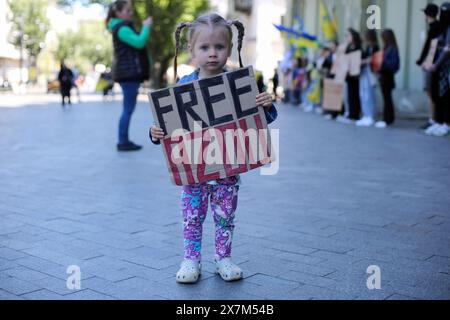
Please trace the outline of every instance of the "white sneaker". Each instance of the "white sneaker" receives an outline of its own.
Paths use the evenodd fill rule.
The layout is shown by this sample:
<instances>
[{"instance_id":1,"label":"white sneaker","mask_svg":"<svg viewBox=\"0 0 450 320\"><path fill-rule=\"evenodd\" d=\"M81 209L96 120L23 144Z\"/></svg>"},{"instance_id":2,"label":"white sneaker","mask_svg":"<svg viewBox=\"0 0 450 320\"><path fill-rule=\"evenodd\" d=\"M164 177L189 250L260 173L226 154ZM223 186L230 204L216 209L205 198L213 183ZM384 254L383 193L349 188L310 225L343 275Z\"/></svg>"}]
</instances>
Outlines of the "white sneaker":
<instances>
[{"instance_id":1,"label":"white sneaker","mask_svg":"<svg viewBox=\"0 0 450 320\"><path fill-rule=\"evenodd\" d=\"M201 274L201 263L198 261L191 260L185 259L181 264L181 266L179 270L176 275L176 280L178 283L182 283L186 284L191 283L196 283L198 280Z\"/></svg>"},{"instance_id":2,"label":"white sneaker","mask_svg":"<svg viewBox=\"0 0 450 320\"><path fill-rule=\"evenodd\" d=\"M311 104L307 104L309 105L306 105L303 109L304 112L309 113L314 111L314 106Z\"/></svg>"},{"instance_id":3,"label":"white sneaker","mask_svg":"<svg viewBox=\"0 0 450 320\"><path fill-rule=\"evenodd\" d=\"M387 127L387 123L383 121L379 121L375 123L375 127L381 129L383 129Z\"/></svg>"},{"instance_id":4,"label":"white sneaker","mask_svg":"<svg viewBox=\"0 0 450 320\"><path fill-rule=\"evenodd\" d=\"M431 133L432 136L441 137L442 137L446 136L449 132L449 128L448 126L444 124L445 125L440 125L434 129Z\"/></svg>"},{"instance_id":5,"label":"white sneaker","mask_svg":"<svg viewBox=\"0 0 450 320\"><path fill-rule=\"evenodd\" d=\"M368 117L363 117L362 119L356 122L356 126L361 127L369 127L373 125L374 125L374 120L372 118Z\"/></svg>"},{"instance_id":6,"label":"white sneaker","mask_svg":"<svg viewBox=\"0 0 450 320\"><path fill-rule=\"evenodd\" d=\"M336 119L337 122L345 124L353 124L354 122L354 120L352 120L344 116L339 115Z\"/></svg>"},{"instance_id":7,"label":"white sneaker","mask_svg":"<svg viewBox=\"0 0 450 320\"><path fill-rule=\"evenodd\" d=\"M215 259L216 269L216 273L220 275L223 280L228 281L234 281L242 279L243 273L241 269L241 268L234 263L232 262L231 258L223 258L225 259L219 260Z\"/></svg>"},{"instance_id":8,"label":"white sneaker","mask_svg":"<svg viewBox=\"0 0 450 320\"><path fill-rule=\"evenodd\" d=\"M325 120L329 121L333 119L333 116L330 114L326 114L324 117Z\"/></svg>"},{"instance_id":9,"label":"white sneaker","mask_svg":"<svg viewBox=\"0 0 450 320\"><path fill-rule=\"evenodd\" d=\"M434 123L434 124L427 128L424 132L426 135L435 135L433 134L435 130L439 129L441 125L438 123Z\"/></svg>"}]
</instances>

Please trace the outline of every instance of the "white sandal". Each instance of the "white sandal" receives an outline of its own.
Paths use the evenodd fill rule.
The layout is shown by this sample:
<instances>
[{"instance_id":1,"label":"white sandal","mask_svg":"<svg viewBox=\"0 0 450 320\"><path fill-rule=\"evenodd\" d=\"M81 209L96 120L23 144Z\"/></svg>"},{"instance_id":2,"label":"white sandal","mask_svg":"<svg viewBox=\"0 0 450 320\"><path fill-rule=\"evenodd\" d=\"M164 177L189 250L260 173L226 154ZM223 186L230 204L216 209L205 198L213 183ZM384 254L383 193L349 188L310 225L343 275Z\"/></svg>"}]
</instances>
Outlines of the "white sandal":
<instances>
[{"instance_id":1,"label":"white sandal","mask_svg":"<svg viewBox=\"0 0 450 320\"><path fill-rule=\"evenodd\" d=\"M232 262L231 258L225 258L223 259L218 261L217 259L215 260L216 268L216 273L220 275L223 280L228 281L234 281L242 279L243 273L240 267L238 266L233 262Z\"/></svg>"},{"instance_id":2,"label":"white sandal","mask_svg":"<svg viewBox=\"0 0 450 320\"><path fill-rule=\"evenodd\" d=\"M176 281L179 283L186 283L184 284L192 283L196 283L198 280L201 274L201 263L198 261L185 259L181 264L181 266L179 270L176 275Z\"/></svg>"}]
</instances>

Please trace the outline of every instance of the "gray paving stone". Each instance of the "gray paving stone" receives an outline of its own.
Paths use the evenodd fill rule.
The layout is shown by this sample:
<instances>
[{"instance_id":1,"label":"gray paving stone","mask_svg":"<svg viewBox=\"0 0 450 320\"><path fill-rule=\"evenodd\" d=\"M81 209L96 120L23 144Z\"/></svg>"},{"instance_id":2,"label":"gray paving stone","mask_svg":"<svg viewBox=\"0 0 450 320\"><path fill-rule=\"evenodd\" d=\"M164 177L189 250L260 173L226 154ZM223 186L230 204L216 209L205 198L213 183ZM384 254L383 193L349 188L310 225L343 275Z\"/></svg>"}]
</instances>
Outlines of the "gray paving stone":
<instances>
[{"instance_id":1,"label":"gray paving stone","mask_svg":"<svg viewBox=\"0 0 450 320\"><path fill-rule=\"evenodd\" d=\"M10 293L1 289L0 290L0 300L23 300L23 298L15 294Z\"/></svg>"},{"instance_id":2,"label":"gray paving stone","mask_svg":"<svg viewBox=\"0 0 450 320\"><path fill-rule=\"evenodd\" d=\"M0 176L0 264L0 298L9 299L281 299L450 299L450 220L449 175L450 139L433 139L420 134L417 129L418 122L401 120L390 131L354 127L326 121L315 115L302 113L290 106L279 106L279 120L271 127L280 129L280 172L274 176L260 176L257 170L242 175L233 246L233 258L244 269L244 280L236 283L226 283L213 273L214 227L210 211L204 226L203 253L204 273L198 284L183 287L175 282L174 275L182 258L182 223L179 205L180 189L170 183L161 150L148 143L149 107L144 97L138 105L132 121L130 136L145 147L140 153L117 154L114 140L120 109L119 100L106 105L90 94L86 102L64 111L47 96L41 97L45 104L10 109L0 107L0 118L7 123L0 137L0 149L8 155L8 161L1 161ZM382 273L382 291L369 291L366 286L366 267L373 264L381 265ZM66 288L66 267L73 264L80 265L82 273L81 291L75 292ZM80 132L90 132L89 148Z\"/></svg>"},{"instance_id":3,"label":"gray paving stone","mask_svg":"<svg viewBox=\"0 0 450 320\"><path fill-rule=\"evenodd\" d=\"M15 295L20 295L38 290L40 288L39 287L29 282L18 279L12 276L9 276L3 272L1 273L0 274L0 289L1 289Z\"/></svg>"},{"instance_id":4,"label":"gray paving stone","mask_svg":"<svg viewBox=\"0 0 450 320\"><path fill-rule=\"evenodd\" d=\"M24 294L20 297L27 300L64 300L64 296L55 293L45 289L41 289L43 290L38 290L30 293Z\"/></svg>"}]
</instances>

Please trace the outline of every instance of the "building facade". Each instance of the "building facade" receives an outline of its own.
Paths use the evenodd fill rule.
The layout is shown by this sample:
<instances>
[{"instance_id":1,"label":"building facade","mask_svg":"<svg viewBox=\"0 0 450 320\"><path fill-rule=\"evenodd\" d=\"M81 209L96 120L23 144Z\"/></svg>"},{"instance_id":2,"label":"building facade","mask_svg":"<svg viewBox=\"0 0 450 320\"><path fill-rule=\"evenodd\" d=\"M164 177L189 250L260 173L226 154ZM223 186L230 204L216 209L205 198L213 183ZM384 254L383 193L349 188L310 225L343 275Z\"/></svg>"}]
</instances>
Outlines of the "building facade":
<instances>
[{"instance_id":1,"label":"building facade","mask_svg":"<svg viewBox=\"0 0 450 320\"><path fill-rule=\"evenodd\" d=\"M11 16L11 12L8 5L7 0L0 0L0 86L7 82L12 85L15 90L21 82L19 81L26 82L28 79L28 73L26 63L26 54L22 52L23 63L21 69L21 55L20 50L16 49L8 40L10 37L11 25L10 20Z\"/></svg>"},{"instance_id":2,"label":"building facade","mask_svg":"<svg viewBox=\"0 0 450 320\"><path fill-rule=\"evenodd\" d=\"M394 94L398 111L411 116L427 116L427 99L423 92L423 76L422 71L416 64L426 37L427 27L424 14L422 10L429 3L442 4L444 0L429 1L425 0L323 0L329 8L335 8L339 27L340 40L343 41L346 29L350 27L362 32L367 29L367 21L370 15L366 9L372 5L380 6L381 29L389 28L394 30L398 42L401 60L401 69L396 76L397 89ZM304 19L306 31L316 34L320 34L319 12L319 0L291 0L288 4L288 10L291 14L285 18L291 22L294 16L299 16Z\"/></svg>"},{"instance_id":3,"label":"building facade","mask_svg":"<svg viewBox=\"0 0 450 320\"><path fill-rule=\"evenodd\" d=\"M380 10L381 29L390 28L394 30L398 41L401 58L401 69L396 76L397 88L394 94L397 109L401 113L411 116L427 116L427 99L423 92L423 76L422 71L416 64L426 37L427 27L422 9L429 3L442 4L445 0L322 0L329 9L334 8L336 13L339 29L339 40L343 42L346 30L349 26L363 33L367 28L367 21L371 14L367 12L368 7L372 5L378 6ZM286 44L272 24L294 25L295 17L301 17L304 22L304 27L306 32L320 36L321 32L319 13L320 0L231 0L225 1L211 0L212 8L228 18L239 18L246 24L246 34L243 57L246 64L252 64L264 74L266 80L273 74L273 70L282 58L286 49ZM234 52L232 58L237 61Z\"/></svg>"}]
</instances>

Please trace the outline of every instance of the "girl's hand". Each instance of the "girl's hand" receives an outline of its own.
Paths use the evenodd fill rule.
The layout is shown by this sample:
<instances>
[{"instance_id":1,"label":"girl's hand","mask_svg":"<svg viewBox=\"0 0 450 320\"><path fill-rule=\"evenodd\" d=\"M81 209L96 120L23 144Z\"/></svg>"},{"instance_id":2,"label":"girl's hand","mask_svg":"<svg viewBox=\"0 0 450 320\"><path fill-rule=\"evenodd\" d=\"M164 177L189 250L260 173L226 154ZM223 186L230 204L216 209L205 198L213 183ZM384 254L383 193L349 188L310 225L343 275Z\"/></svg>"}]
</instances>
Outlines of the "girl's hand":
<instances>
[{"instance_id":1,"label":"girl's hand","mask_svg":"<svg viewBox=\"0 0 450 320\"><path fill-rule=\"evenodd\" d=\"M143 21L143 25L149 27L152 25L152 17L148 17Z\"/></svg>"},{"instance_id":2,"label":"girl's hand","mask_svg":"<svg viewBox=\"0 0 450 320\"><path fill-rule=\"evenodd\" d=\"M155 141L155 142L163 138L164 138L164 132L161 128L154 125L154 126L151 127L150 130L152 137L153 141Z\"/></svg>"},{"instance_id":3,"label":"girl's hand","mask_svg":"<svg viewBox=\"0 0 450 320\"><path fill-rule=\"evenodd\" d=\"M257 95L256 98L256 105L260 107L269 108L271 107L273 103L273 99L271 95L269 93L265 92L262 93Z\"/></svg>"}]
</instances>

